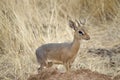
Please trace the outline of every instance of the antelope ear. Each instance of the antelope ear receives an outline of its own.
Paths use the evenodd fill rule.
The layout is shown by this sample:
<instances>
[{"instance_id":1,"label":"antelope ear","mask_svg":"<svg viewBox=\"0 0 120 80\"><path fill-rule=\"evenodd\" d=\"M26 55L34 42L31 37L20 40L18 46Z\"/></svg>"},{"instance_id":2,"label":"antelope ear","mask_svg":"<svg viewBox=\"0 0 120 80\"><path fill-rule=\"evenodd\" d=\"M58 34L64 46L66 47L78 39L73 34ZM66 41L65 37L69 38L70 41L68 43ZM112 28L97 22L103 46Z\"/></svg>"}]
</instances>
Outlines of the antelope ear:
<instances>
[{"instance_id":1,"label":"antelope ear","mask_svg":"<svg viewBox=\"0 0 120 80\"><path fill-rule=\"evenodd\" d=\"M77 29L76 24L71 20L69 20L69 27L70 27L76 31Z\"/></svg>"}]
</instances>

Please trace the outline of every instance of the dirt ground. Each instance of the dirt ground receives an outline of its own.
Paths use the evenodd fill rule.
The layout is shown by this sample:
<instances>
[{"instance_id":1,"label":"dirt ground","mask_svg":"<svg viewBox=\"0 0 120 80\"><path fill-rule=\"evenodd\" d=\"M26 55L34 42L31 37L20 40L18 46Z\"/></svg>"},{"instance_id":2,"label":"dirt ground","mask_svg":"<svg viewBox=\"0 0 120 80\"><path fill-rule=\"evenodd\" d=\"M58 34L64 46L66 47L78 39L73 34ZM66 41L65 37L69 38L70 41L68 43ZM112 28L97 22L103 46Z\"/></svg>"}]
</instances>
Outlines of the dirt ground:
<instances>
[{"instance_id":1,"label":"dirt ground","mask_svg":"<svg viewBox=\"0 0 120 80\"><path fill-rule=\"evenodd\" d=\"M29 80L113 80L110 78L111 77L103 74L99 74L98 72L93 72L87 69L82 69L74 71L70 71L66 72L63 73L58 71L58 70L50 68L51 69L45 69L37 74L31 75L30 76L28 79ZM117 78L114 80L119 80Z\"/></svg>"}]
</instances>

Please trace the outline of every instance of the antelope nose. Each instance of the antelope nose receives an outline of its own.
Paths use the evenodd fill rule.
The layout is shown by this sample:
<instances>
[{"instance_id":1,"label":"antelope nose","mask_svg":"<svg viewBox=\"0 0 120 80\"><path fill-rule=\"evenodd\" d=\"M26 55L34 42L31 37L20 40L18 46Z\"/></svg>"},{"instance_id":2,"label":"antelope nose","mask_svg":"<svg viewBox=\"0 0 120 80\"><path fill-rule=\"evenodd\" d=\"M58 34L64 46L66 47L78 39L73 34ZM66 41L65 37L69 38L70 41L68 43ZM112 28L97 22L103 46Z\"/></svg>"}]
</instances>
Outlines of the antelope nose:
<instances>
[{"instance_id":1,"label":"antelope nose","mask_svg":"<svg viewBox=\"0 0 120 80\"><path fill-rule=\"evenodd\" d=\"M90 39L89 35L86 39L86 40L90 40Z\"/></svg>"}]
</instances>

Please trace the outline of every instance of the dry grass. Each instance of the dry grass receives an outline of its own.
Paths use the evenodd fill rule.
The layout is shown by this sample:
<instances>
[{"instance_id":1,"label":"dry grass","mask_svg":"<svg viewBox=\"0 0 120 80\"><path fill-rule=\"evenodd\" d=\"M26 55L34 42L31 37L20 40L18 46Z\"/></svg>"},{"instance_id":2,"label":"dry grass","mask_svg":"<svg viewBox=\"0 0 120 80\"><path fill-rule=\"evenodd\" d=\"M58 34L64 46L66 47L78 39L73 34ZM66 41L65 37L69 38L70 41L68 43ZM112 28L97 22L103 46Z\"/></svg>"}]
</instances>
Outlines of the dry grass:
<instances>
[{"instance_id":1,"label":"dry grass","mask_svg":"<svg viewBox=\"0 0 120 80\"><path fill-rule=\"evenodd\" d=\"M119 23L120 17L120 0L54 0L56 1L50 0L0 0L0 80L26 80L30 73L36 73L37 65L38 67L36 60L35 55L34 53L36 48L44 43L55 42L65 42L70 41L73 37L72 31L71 30L68 26L68 16L70 16L72 20L73 19L81 19L81 20L85 19L87 20L86 27L91 37L91 40L87 42L82 40L81 45L81 51L73 65L73 69L80 68L88 68L95 71L106 74L115 76L115 75L119 74L120 66L116 63L119 63L119 52L113 56L112 57L113 61L115 62L114 67L110 68L111 67L104 67L105 64L109 66L109 57L94 56L94 55L87 54L88 50L93 49L97 49L101 48L108 49L112 50L116 44L120 44L120 21ZM116 49L113 50L117 51Z\"/></svg>"}]
</instances>

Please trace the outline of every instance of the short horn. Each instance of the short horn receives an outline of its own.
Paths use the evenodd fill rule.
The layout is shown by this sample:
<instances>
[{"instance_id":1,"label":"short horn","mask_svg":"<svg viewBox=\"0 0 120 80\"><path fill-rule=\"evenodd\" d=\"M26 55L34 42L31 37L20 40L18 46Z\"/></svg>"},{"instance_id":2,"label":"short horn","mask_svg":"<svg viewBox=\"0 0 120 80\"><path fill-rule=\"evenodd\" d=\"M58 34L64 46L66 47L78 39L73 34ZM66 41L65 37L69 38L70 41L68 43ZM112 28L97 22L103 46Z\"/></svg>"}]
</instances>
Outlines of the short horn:
<instances>
[{"instance_id":1,"label":"short horn","mask_svg":"<svg viewBox=\"0 0 120 80\"><path fill-rule=\"evenodd\" d=\"M82 26L77 19L75 21L77 22L78 26Z\"/></svg>"},{"instance_id":2,"label":"short horn","mask_svg":"<svg viewBox=\"0 0 120 80\"><path fill-rule=\"evenodd\" d=\"M86 21L85 19L81 21L80 19L80 24L85 25Z\"/></svg>"}]
</instances>

